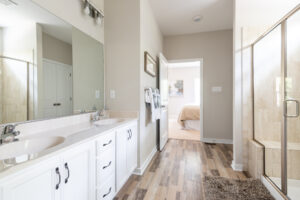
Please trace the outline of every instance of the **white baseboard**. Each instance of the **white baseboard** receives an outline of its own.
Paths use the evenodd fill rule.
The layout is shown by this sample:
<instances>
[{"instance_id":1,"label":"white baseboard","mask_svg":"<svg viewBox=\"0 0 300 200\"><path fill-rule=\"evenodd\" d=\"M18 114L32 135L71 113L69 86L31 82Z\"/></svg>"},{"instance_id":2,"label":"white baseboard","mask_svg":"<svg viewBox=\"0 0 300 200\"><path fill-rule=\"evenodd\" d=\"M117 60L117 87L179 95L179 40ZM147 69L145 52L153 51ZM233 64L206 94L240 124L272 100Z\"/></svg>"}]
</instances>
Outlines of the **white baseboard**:
<instances>
[{"instance_id":1,"label":"white baseboard","mask_svg":"<svg viewBox=\"0 0 300 200\"><path fill-rule=\"evenodd\" d=\"M148 156L147 158L141 166L140 168L136 168L133 173L133 174L138 175L143 175L146 169L152 160L157 151L156 147L155 147Z\"/></svg>"},{"instance_id":2,"label":"white baseboard","mask_svg":"<svg viewBox=\"0 0 300 200\"><path fill-rule=\"evenodd\" d=\"M231 166L234 171L243 171L243 164L234 163L236 162L233 160Z\"/></svg>"},{"instance_id":3,"label":"white baseboard","mask_svg":"<svg viewBox=\"0 0 300 200\"><path fill-rule=\"evenodd\" d=\"M233 144L233 140L227 139L222 139L208 138L201 138L201 142L208 143L214 143L229 144Z\"/></svg>"},{"instance_id":4,"label":"white baseboard","mask_svg":"<svg viewBox=\"0 0 300 200\"><path fill-rule=\"evenodd\" d=\"M285 199L272 185L263 175L261 178L261 180L262 182L269 191L272 196L277 200L285 200Z\"/></svg>"}]
</instances>

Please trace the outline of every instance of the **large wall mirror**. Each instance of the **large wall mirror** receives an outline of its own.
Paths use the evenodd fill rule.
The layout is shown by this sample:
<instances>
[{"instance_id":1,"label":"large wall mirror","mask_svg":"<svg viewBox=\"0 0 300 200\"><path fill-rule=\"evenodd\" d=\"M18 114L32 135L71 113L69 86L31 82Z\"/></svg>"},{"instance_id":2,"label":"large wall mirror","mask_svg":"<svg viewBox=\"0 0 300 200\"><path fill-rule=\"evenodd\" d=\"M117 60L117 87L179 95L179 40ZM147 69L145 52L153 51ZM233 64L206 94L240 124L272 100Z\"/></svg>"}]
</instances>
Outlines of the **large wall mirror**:
<instances>
[{"instance_id":1,"label":"large wall mirror","mask_svg":"<svg viewBox=\"0 0 300 200\"><path fill-rule=\"evenodd\" d=\"M16 4L4 1L0 1L0 124L10 123L53 118L98 110L104 108L104 69L103 46L101 43L35 4L29 0L13 0Z\"/></svg>"}]
</instances>

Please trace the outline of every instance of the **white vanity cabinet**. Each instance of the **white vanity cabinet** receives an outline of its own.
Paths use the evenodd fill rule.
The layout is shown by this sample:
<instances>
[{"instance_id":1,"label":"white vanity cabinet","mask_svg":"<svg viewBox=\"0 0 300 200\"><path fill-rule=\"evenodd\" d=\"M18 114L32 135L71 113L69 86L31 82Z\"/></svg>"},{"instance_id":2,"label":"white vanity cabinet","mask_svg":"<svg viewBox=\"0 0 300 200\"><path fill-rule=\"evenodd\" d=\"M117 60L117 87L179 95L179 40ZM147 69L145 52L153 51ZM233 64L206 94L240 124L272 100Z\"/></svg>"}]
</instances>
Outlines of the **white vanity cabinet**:
<instances>
[{"instance_id":1,"label":"white vanity cabinet","mask_svg":"<svg viewBox=\"0 0 300 200\"><path fill-rule=\"evenodd\" d=\"M82 199L91 200L95 199L95 153L95 144L89 142L74 148L59 155L57 158L41 162L25 170L21 171L15 175L7 179L0 182L0 199L3 200L84 200Z\"/></svg>"},{"instance_id":2,"label":"white vanity cabinet","mask_svg":"<svg viewBox=\"0 0 300 200\"><path fill-rule=\"evenodd\" d=\"M46 155L39 160L31 161L31 163L23 163L29 165L21 170L21 165L10 169L15 171L5 177L0 179L0 200L112 200L116 194L129 178L137 166L137 121L131 121L126 124L101 133L95 132L91 139L86 142L81 142L72 144L64 150L53 152L53 155Z\"/></svg>"},{"instance_id":3,"label":"white vanity cabinet","mask_svg":"<svg viewBox=\"0 0 300 200\"><path fill-rule=\"evenodd\" d=\"M95 175L96 171L95 154L95 147L94 142L89 142L81 145L77 147L75 147L68 151L63 154L62 158L63 162L61 166L62 173L61 174L62 177L61 182L61 194L62 200L95 200L95 185L96 179Z\"/></svg>"},{"instance_id":4,"label":"white vanity cabinet","mask_svg":"<svg viewBox=\"0 0 300 200\"><path fill-rule=\"evenodd\" d=\"M115 174L116 164L115 153L116 147L115 142L116 138L115 135L115 131L114 131L107 133L102 136L99 137L96 142L97 150L97 185L97 200L109 200L113 199L114 196L116 191L115 190Z\"/></svg>"},{"instance_id":5,"label":"white vanity cabinet","mask_svg":"<svg viewBox=\"0 0 300 200\"><path fill-rule=\"evenodd\" d=\"M47 200L56 200L60 199L60 191L55 188L58 182L56 171L59 165L59 159L54 159L45 163L39 164L25 171L23 171L19 174L4 180L0 183L1 185L1 194L0 199L3 200L42 200L40 199Z\"/></svg>"},{"instance_id":6,"label":"white vanity cabinet","mask_svg":"<svg viewBox=\"0 0 300 200\"><path fill-rule=\"evenodd\" d=\"M116 183L117 191L119 191L131 175L137 166L137 123L135 122L125 127L118 129L116 134L117 138L116 153L116 165L117 163L116 172Z\"/></svg>"}]
</instances>

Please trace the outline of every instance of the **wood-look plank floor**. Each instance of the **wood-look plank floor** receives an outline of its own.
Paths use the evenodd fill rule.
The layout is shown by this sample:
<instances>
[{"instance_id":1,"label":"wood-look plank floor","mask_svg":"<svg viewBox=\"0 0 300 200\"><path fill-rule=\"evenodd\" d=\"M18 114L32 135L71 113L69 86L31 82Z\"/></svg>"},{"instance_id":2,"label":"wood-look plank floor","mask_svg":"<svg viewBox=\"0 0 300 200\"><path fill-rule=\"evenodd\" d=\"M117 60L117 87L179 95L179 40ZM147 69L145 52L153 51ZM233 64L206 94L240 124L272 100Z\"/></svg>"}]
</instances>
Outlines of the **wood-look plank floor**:
<instances>
[{"instance_id":1,"label":"wood-look plank floor","mask_svg":"<svg viewBox=\"0 0 300 200\"><path fill-rule=\"evenodd\" d=\"M178 140L170 139L163 151L156 154L143 176L133 175L119 192L115 198L115 200L128 200L126 199L143 200L205 200L205 197L202 184L202 179L205 175L212 176L218 176L237 179L245 179L250 178L246 172L234 172L230 166L232 159L232 145L216 144L215 145L207 144L198 141L184 140Z\"/></svg>"}]
</instances>

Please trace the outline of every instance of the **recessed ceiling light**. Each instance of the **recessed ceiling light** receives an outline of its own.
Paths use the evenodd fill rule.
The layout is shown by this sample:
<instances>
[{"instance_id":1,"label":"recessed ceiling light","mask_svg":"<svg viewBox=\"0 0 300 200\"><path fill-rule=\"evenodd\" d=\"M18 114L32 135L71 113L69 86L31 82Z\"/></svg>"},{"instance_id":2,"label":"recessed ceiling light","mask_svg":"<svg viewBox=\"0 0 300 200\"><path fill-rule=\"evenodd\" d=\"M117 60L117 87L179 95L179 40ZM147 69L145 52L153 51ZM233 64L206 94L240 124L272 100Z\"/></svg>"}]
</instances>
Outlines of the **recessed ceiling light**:
<instances>
[{"instance_id":1,"label":"recessed ceiling light","mask_svg":"<svg viewBox=\"0 0 300 200\"><path fill-rule=\"evenodd\" d=\"M194 22L200 22L203 18L203 16L199 15L197 15L192 18Z\"/></svg>"}]
</instances>

